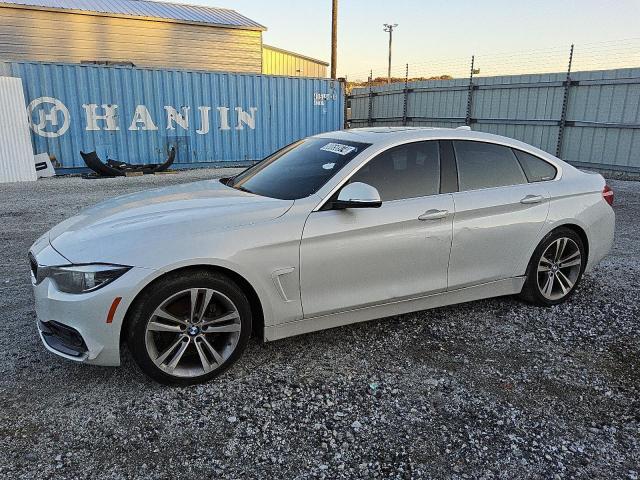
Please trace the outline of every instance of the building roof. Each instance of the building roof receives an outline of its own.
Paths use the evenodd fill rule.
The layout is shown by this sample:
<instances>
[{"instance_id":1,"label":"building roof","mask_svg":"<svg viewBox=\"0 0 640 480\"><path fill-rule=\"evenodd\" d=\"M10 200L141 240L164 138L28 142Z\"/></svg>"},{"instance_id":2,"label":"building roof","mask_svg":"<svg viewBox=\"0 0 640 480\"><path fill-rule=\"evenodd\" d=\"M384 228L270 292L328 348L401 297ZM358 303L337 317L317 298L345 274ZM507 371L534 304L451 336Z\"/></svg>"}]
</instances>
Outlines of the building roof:
<instances>
[{"instance_id":1,"label":"building roof","mask_svg":"<svg viewBox=\"0 0 640 480\"><path fill-rule=\"evenodd\" d=\"M230 9L175 3L144 0L0 0L0 6L18 6L38 9L71 11L79 13L96 14L115 16L136 17L147 19L161 19L165 21L200 24L225 27L265 31L266 27Z\"/></svg>"},{"instance_id":2,"label":"building roof","mask_svg":"<svg viewBox=\"0 0 640 480\"><path fill-rule=\"evenodd\" d=\"M279 52L296 57L316 63L326 66L330 66L328 62L304 55L277 47L269 45L263 43L263 48Z\"/></svg>"}]
</instances>

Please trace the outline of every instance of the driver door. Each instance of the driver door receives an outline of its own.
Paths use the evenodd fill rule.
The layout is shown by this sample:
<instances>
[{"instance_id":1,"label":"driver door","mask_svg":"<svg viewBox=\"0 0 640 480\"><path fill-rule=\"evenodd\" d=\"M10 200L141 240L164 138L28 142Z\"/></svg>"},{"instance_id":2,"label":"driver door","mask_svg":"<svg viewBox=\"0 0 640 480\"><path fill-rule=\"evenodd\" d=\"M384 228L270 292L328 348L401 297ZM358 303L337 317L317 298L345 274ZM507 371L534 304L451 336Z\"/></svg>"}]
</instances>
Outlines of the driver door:
<instances>
[{"instance_id":1,"label":"driver door","mask_svg":"<svg viewBox=\"0 0 640 480\"><path fill-rule=\"evenodd\" d=\"M382 198L382 207L335 210L322 210L311 213L304 228L300 250L301 295L305 318L400 300L443 291L447 288L447 272L452 239L453 199L451 193L440 193L440 157L438 141L411 143L392 148L374 158L352 176L350 181L364 182L377 188Z\"/></svg>"}]
</instances>

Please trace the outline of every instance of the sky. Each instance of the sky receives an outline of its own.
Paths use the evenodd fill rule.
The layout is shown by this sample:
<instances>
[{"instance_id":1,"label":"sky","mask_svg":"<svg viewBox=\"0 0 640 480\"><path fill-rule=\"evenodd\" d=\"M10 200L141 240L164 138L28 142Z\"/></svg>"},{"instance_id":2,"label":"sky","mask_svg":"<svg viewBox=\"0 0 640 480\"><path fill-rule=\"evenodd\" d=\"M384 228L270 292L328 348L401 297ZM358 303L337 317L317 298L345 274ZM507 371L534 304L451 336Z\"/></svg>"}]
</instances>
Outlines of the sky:
<instances>
[{"instance_id":1,"label":"sky","mask_svg":"<svg viewBox=\"0 0 640 480\"><path fill-rule=\"evenodd\" d=\"M424 1L414 0L339 0L338 47L338 76L347 76L351 79L366 78L369 69L374 69L374 76L386 73L388 49L388 34L383 31L383 23L398 23L393 39L393 74L402 75L407 61L415 74L425 73L446 74L459 69L467 72L470 55L475 54L484 71L521 68L536 70L560 70L566 67L570 43L576 43L576 61L586 62L589 58L598 65L612 61L633 62L640 67L640 0L538 0L522 1L490 0ZM328 61L330 56L331 0L176 0L191 3L231 8L268 27L262 38L265 43ZM585 69L593 67L584 63Z\"/></svg>"}]
</instances>

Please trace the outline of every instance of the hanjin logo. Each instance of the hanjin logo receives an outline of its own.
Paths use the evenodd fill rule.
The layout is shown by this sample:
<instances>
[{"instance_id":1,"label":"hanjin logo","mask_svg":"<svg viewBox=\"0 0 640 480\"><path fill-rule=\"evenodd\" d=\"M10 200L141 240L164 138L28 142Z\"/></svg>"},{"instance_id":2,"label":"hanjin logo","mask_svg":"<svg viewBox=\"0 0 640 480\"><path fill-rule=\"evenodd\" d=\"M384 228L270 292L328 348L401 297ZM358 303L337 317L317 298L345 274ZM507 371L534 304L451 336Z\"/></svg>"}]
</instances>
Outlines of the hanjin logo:
<instances>
[{"instance_id":1,"label":"hanjin logo","mask_svg":"<svg viewBox=\"0 0 640 480\"><path fill-rule=\"evenodd\" d=\"M70 123L70 116L69 111L65 105L58 99L51 97L40 97L33 100L27 107L27 111L31 128L35 133L43 137L50 138L55 138L61 136L69 129Z\"/></svg>"},{"instance_id":2,"label":"hanjin logo","mask_svg":"<svg viewBox=\"0 0 640 480\"><path fill-rule=\"evenodd\" d=\"M107 131L116 132L124 130L146 132L162 129L170 131L194 129L197 135L207 135L213 127L220 131L242 130L246 127L250 130L255 130L258 108L252 106L247 108L219 106L214 109L210 106L199 106L193 111L190 105L182 105L177 108L171 105L167 105L154 109L155 115L142 103L131 109L125 108L121 111L118 104L104 103L85 103L81 105L84 112L78 116L84 119L84 131ZM64 135L69 129L71 120L69 109L59 99L52 97L40 97L33 100L26 108L31 128L37 135L48 138L55 138ZM164 124L158 123L164 120Z\"/></svg>"}]
</instances>

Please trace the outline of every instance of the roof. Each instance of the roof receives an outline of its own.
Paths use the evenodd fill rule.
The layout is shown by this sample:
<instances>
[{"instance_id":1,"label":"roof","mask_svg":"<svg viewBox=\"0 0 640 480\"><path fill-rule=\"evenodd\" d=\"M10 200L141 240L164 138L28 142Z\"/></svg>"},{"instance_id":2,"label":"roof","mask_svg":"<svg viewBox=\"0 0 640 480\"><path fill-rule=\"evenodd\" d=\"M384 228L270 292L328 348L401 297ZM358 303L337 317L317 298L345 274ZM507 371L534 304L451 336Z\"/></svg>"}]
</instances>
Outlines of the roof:
<instances>
[{"instance_id":1,"label":"roof","mask_svg":"<svg viewBox=\"0 0 640 480\"><path fill-rule=\"evenodd\" d=\"M404 142L442 139L461 140L471 140L499 144L519 149L552 162L557 166L559 161L556 157L533 146L512 138L463 128L423 127L413 127L403 126L401 127L370 127L356 128L318 134L314 137L348 140L358 142L370 143L380 147L396 145Z\"/></svg>"},{"instance_id":2,"label":"roof","mask_svg":"<svg viewBox=\"0 0 640 480\"><path fill-rule=\"evenodd\" d=\"M279 52L299 58L323 65L325 66L329 66L329 63L312 57L307 56L291 51L287 50L277 47L269 45L263 43L263 49L266 49L274 51Z\"/></svg>"},{"instance_id":3,"label":"roof","mask_svg":"<svg viewBox=\"0 0 640 480\"><path fill-rule=\"evenodd\" d=\"M203 24L223 27L265 31L266 27L230 9L175 3L144 0L0 0L0 6L16 6L39 9L72 11L78 13L93 13L112 16L139 17L146 19L158 19L183 23Z\"/></svg>"}]
</instances>

